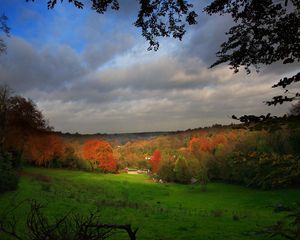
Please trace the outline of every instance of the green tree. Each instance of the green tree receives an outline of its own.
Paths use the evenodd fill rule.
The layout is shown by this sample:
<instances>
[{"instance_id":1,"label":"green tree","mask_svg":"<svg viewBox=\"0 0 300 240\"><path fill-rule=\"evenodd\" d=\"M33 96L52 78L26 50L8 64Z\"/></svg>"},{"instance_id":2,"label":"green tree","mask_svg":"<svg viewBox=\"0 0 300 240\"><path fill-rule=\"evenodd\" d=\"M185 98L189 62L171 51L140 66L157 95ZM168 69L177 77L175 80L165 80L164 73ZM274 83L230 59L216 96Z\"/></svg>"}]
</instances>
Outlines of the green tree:
<instances>
[{"instance_id":1,"label":"green tree","mask_svg":"<svg viewBox=\"0 0 300 240\"><path fill-rule=\"evenodd\" d=\"M6 129L7 123L7 113L9 106L9 102L11 91L7 85L0 85L0 153L4 152L3 151L4 144L5 140Z\"/></svg>"},{"instance_id":2,"label":"green tree","mask_svg":"<svg viewBox=\"0 0 300 240\"><path fill-rule=\"evenodd\" d=\"M1 178L0 185L0 194L7 191L14 190L17 188L18 184L19 177L18 176L16 173L15 169L13 167L11 156L10 154L1 152L3 153L0 153L0 180Z\"/></svg>"},{"instance_id":3,"label":"green tree","mask_svg":"<svg viewBox=\"0 0 300 240\"><path fill-rule=\"evenodd\" d=\"M191 179L191 173L188 167L187 161L185 157L183 155L179 155L175 163L175 170L174 168L175 173L176 181L182 183L189 183Z\"/></svg>"},{"instance_id":4,"label":"green tree","mask_svg":"<svg viewBox=\"0 0 300 240\"><path fill-rule=\"evenodd\" d=\"M174 182L176 178L175 171L175 161L176 153L173 151L164 151L162 154L162 159L159 166L158 173L157 173L159 177L165 181L170 182Z\"/></svg>"}]
</instances>

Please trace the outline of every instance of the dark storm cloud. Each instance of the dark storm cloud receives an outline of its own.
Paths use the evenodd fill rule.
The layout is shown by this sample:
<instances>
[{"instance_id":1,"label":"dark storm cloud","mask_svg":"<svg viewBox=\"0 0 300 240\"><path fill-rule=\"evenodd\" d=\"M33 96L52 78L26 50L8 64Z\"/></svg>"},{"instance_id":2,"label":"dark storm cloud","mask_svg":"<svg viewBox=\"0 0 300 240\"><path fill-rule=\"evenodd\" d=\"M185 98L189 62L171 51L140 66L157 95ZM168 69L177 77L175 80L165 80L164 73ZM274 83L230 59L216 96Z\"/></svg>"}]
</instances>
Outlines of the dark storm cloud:
<instances>
[{"instance_id":1,"label":"dark storm cloud","mask_svg":"<svg viewBox=\"0 0 300 240\"><path fill-rule=\"evenodd\" d=\"M232 19L228 16L210 16L206 15L199 19L199 24L195 26L195 27L191 29L190 38L186 42L182 51L182 55L185 57L196 57L202 59L208 67L212 64L217 60L216 55L217 51L220 49L220 45L227 39L226 33L232 25Z\"/></svg>"},{"instance_id":2,"label":"dark storm cloud","mask_svg":"<svg viewBox=\"0 0 300 240\"><path fill-rule=\"evenodd\" d=\"M99 42L87 43L88 47L87 46L83 53L83 58L90 68L94 69L100 67L104 64L110 61L117 55L124 53L130 49L133 45L133 40L131 36L130 35L120 34L118 32L110 33L110 37L106 36L104 41Z\"/></svg>"},{"instance_id":3,"label":"dark storm cloud","mask_svg":"<svg viewBox=\"0 0 300 240\"><path fill-rule=\"evenodd\" d=\"M135 40L133 36L128 32L123 30L130 28L127 22L110 21L110 17L106 15L92 14L91 16L87 16L85 20L84 28L81 29L82 33L82 38L84 39L85 45L82 55L83 61L87 63L90 68L95 69L108 62L118 55L124 54L134 46Z\"/></svg>"}]
</instances>

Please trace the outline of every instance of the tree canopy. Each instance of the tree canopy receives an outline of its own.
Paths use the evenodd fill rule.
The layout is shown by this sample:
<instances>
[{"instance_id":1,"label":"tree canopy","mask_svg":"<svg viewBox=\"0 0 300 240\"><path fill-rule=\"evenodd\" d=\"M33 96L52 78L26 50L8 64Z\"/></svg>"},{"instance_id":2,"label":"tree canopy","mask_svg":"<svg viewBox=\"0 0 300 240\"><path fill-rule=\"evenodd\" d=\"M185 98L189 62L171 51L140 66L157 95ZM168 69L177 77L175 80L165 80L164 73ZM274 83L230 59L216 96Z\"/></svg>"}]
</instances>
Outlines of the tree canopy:
<instances>
[{"instance_id":1,"label":"tree canopy","mask_svg":"<svg viewBox=\"0 0 300 240\"><path fill-rule=\"evenodd\" d=\"M13 150L23 151L24 144L30 134L40 132L48 132L52 130L47 121L44 117L41 111L39 111L35 103L30 99L25 98L21 96L12 95L11 90L5 85L0 85L0 153L5 149L2 148L9 149L14 148Z\"/></svg>"}]
</instances>

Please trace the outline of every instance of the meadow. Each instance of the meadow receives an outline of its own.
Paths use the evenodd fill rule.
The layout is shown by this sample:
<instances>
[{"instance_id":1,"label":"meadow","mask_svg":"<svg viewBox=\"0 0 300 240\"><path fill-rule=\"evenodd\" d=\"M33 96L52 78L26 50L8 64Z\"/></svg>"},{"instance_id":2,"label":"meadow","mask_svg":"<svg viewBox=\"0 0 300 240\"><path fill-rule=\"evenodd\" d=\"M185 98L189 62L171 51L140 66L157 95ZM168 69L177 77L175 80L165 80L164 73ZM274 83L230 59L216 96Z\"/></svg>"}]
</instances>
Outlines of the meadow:
<instances>
[{"instance_id":1,"label":"meadow","mask_svg":"<svg viewBox=\"0 0 300 240\"><path fill-rule=\"evenodd\" d=\"M201 191L200 185L185 185L172 183L162 184L153 182L149 176L143 175L117 174L104 174L69 170L37 168L26 168L22 170L19 188L15 191L5 193L0 196L0 212L5 211L24 199L34 199L46 205L44 211L46 215L54 219L71 211L82 214L86 214L99 208L101 217L103 223L111 223L122 224L129 223L135 228L139 228L136 239L162 239L166 240L170 239L228 239L232 240L243 239L265 239L255 233L255 232L283 217L283 213L274 213L274 207L281 204L290 205L300 200L300 189L292 189L265 191L252 189L224 183L208 183L206 191ZM15 212L20 227L18 231L24 231L23 223L30 208L26 204L22 204ZM128 239L127 235L120 233L110 239ZM7 239L1 235L0 239Z\"/></svg>"}]
</instances>

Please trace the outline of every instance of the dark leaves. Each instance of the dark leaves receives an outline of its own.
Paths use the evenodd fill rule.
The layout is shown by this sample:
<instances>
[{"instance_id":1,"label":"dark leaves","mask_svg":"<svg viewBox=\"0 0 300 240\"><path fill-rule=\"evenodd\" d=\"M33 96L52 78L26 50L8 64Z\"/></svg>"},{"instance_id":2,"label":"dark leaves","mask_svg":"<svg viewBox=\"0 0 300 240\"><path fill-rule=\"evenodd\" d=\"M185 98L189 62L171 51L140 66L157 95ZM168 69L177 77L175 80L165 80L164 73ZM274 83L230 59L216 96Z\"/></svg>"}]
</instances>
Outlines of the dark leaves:
<instances>
[{"instance_id":1,"label":"dark leaves","mask_svg":"<svg viewBox=\"0 0 300 240\"><path fill-rule=\"evenodd\" d=\"M280 87L284 88L289 85L293 83L298 82L300 81L300 72L295 75L289 78L286 77L282 79L276 84L271 87L273 88Z\"/></svg>"},{"instance_id":2,"label":"dark leaves","mask_svg":"<svg viewBox=\"0 0 300 240\"><path fill-rule=\"evenodd\" d=\"M276 84L272 86L272 88L281 87L286 90L284 92L285 95L274 96L271 101L266 101L266 104L270 106L273 105L282 104L286 102L291 102L300 99L300 94L299 92L293 93L289 91L289 90L285 88L293 83L295 83L300 82L300 72L295 75L291 77L286 77L282 79ZM289 96L286 95L290 94L289 95Z\"/></svg>"},{"instance_id":3,"label":"dark leaves","mask_svg":"<svg viewBox=\"0 0 300 240\"><path fill-rule=\"evenodd\" d=\"M7 20L8 20L7 16L3 15L1 16L0 17L0 31L2 31L5 35L9 37L10 28L7 25ZM2 38L0 38L0 54L3 53L5 53L7 48L6 44Z\"/></svg>"},{"instance_id":4,"label":"dark leaves","mask_svg":"<svg viewBox=\"0 0 300 240\"><path fill-rule=\"evenodd\" d=\"M254 67L258 72L260 64L268 65L280 61L284 64L289 64L300 61L300 2L297 0L283 0L279 1L267 0L214 0L211 4L204 9L208 14L230 14L236 24L227 31L228 38L226 42L222 43L221 48L217 53L218 60L210 66L211 68L226 62L236 74L239 70L243 66L248 74L251 72L249 68ZM267 105L276 105L299 100L300 95L299 91L293 93L286 89L283 95L273 97L272 100L266 102ZM272 87L279 87L285 88L289 85L300 81L300 72L292 77L285 77ZM247 118L239 118L244 121L258 121L262 120L249 115Z\"/></svg>"},{"instance_id":5,"label":"dark leaves","mask_svg":"<svg viewBox=\"0 0 300 240\"><path fill-rule=\"evenodd\" d=\"M195 11L192 11L193 5L183 0L178 1L172 0L139 0L140 8L139 12L138 17L134 24L137 27L142 29L142 35L149 43L148 50L158 50L159 44L157 38L162 37L172 37L181 40L186 31L186 24L192 25L197 23L196 18L198 16Z\"/></svg>"},{"instance_id":6,"label":"dark leaves","mask_svg":"<svg viewBox=\"0 0 300 240\"><path fill-rule=\"evenodd\" d=\"M92 9L94 10L98 13L102 14L107 11L108 7L112 7L110 8L114 10L119 10L119 4L118 0L92 0Z\"/></svg>"},{"instance_id":7,"label":"dark leaves","mask_svg":"<svg viewBox=\"0 0 300 240\"><path fill-rule=\"evenodd\" d=\"M283 64L287 64L295 62L294 61L294 59L290 58L288 58L284 60L283 63Z\"/></svg>"},{"instance_id":8,"label":"dark leaves","mask_svg":"<svg viewBox=\"0 0 300 240\"><path fill-rule=\"evenodd\" d=\"M273 116L269 113L265 115L255 116L257 115L244 115L240 117L237 117L233 114L232 119L240 121L243 124L239 127L253 131L251 130L263 130L263 129L271 132L274 131L281 129L283 126L291 124L298 121L300 119L296 116L289 116L285 115L281 117ZM286 120L289 119L289 122Z\"/></svg>"},{"instance_id":9,"label":"dark leaves","mask_svg":"<svg viewBox=\"0 0 300 240\"><path fill-rule=\"evenodd\" d=\"M278 104L282 104L286 102L291 102L295 100L297 98L295 97L291 97L279 95L280 96L277 96L273 97L271 101L266 101L266 104L269 106L273 105L276 106ZM299 93L297 93L296 96L299 96Z\"/></svg>"}]
</instances>

